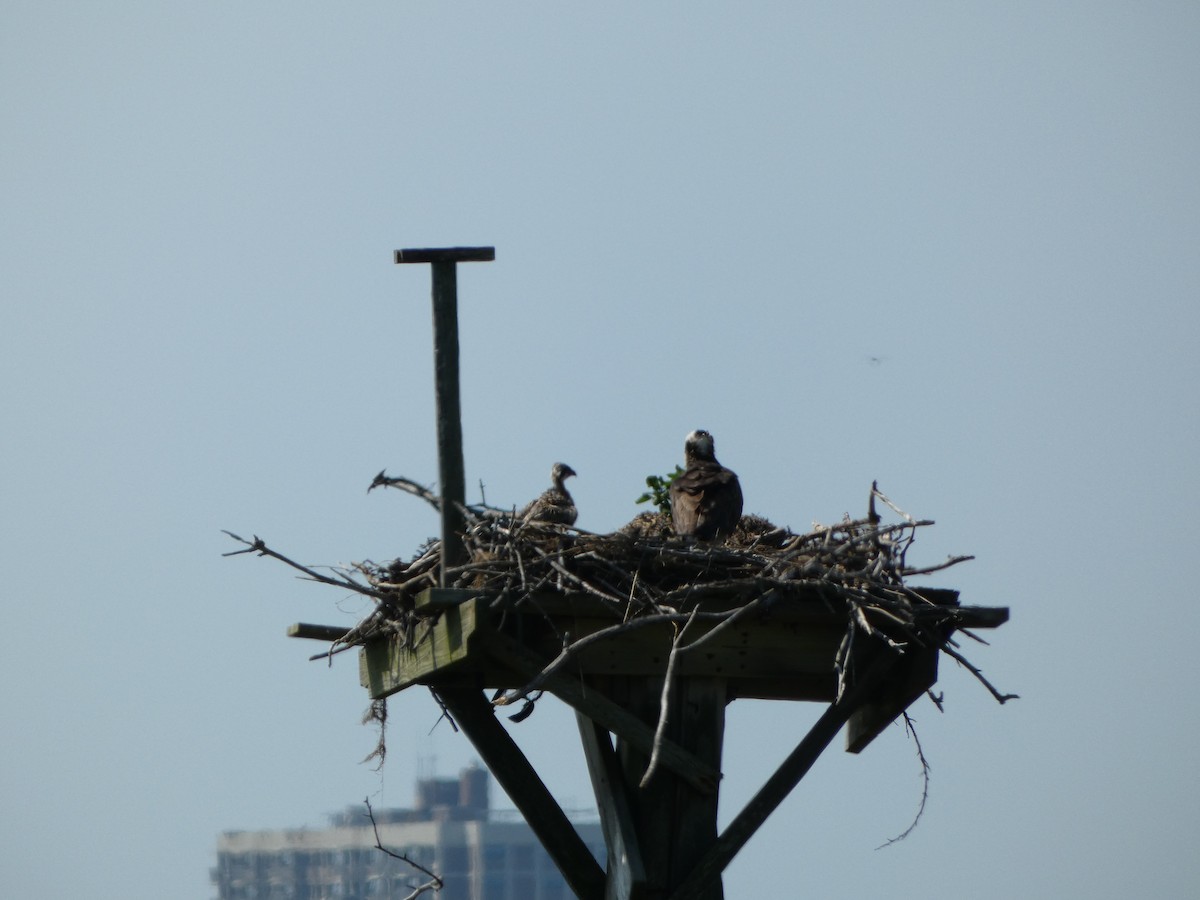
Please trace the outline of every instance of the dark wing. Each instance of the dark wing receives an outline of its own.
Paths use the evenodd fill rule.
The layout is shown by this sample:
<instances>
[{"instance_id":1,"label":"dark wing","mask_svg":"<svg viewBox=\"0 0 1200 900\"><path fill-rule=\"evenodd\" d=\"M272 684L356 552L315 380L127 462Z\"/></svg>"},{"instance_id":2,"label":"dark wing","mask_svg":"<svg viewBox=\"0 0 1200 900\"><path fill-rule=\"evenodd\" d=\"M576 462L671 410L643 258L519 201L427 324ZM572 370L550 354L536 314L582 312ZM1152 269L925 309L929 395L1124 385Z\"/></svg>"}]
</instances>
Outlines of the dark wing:
<instances>
[{"instance_id":1,"label":"dark wing","mask_svg":"<svg viewBox=\"0 0 1200 900\"><path fill-rule=\"evenodd\" d=\"M743 501L740 485L736 474L714 462L697 462L672 481L670 490L673 526L677 534L708 540L729 537L741 517Z\"/></svg>"},{"instance_id":2,"label":"dark wing","mask_svg":"<svg viewBox=\"0 0 1200 900\"><path fill-rule=\"evenodd\" d=\"M577 518L577 509L571 496L566 491L551 487L520 511L518 517L523 520L533 520L568 525L573 525Z\"/></svg>"}]
</instances>

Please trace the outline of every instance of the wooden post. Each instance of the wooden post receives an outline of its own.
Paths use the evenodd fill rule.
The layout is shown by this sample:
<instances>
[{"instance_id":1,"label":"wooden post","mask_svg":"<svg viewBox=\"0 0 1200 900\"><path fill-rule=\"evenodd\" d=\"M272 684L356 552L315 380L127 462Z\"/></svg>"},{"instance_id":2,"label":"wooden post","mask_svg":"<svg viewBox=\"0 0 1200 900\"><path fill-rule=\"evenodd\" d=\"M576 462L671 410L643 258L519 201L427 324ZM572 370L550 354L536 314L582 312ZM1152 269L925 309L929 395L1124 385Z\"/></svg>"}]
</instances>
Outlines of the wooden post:
<instances>
[{"instance_id":1,"label":"wooden post","mask_svg":"<svg viewBox=\"0 0 1200 900\"><path fill-rule=\"evenodd\" d=\"M630 894L614 893L610 884L610 897L658 900L676 895L701 860L710 853L717 838L718 791L703 791L661 764L643 786L649 758L643 750L618 737L616 753L620 763L621 784L607 784L607 790L624 792L625 799L597 797L600 804L627 802L646 884L634 884ZM726 699L726 682L721 678L691 677L680 678L673 686L665 735L714 769L720 770ZM626 689L628 708L653 727L661 711L662 679L612 679L612 690ZM701 884L693 884L686 895L693 900L723 900L721 872L718 868ZM596 771L592 770L592 780L598 788ZM633 873L620 873L626 879ZM612 866L608 877L615 877Z\"/></svg>"},{"instance_id":2,"label":"wooden post","mask_svg":"<svg viewBox=\"0 0 1200 900\"><path fill-rule=\"evenodd\" d=\"M719 879L726 866L799 782L853 714L895 668L896 656L879 656L868 666L867 670L842 697L831 704L806 735L755 795L717 838L698 857L695 865L676 886L669 900L686 900L709 896L706 892L714 879Z\"/></svg>"},{"instance_id":3,"label":"wooden post","mask_svg":"<svg viewBox=\"0 0 1200 900\"><path fill-rule=\"evenodd\" d=\"M494 247L455 247L399 250L395 252L395 263L430 263L432 270L432 291L435 385L439 466L442 563L439 585L447 587L447 571L466 562L465 546L460 538L465 524L461 507L465 502L465 476L462 443L457 312L457 289L456 266L458 262L495 260Z\"/></svg>"}]
</instances>

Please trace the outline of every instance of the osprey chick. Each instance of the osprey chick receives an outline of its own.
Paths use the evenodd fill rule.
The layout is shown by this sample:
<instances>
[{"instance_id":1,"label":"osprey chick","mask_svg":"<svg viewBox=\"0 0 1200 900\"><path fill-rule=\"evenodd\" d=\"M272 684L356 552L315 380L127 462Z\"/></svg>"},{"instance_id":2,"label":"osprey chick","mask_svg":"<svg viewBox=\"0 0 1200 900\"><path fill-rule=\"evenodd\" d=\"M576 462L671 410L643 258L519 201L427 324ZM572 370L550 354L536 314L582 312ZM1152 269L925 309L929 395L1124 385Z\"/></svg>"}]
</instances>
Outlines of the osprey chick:
<instances>
[{"instance_id":1,"label":"osprey chick","mask_svg":"<svg viewBox=\"0 0 1200 900\"><path fill-rule=\"evenodd\" d=\"M575 471L564 463L554 463L551 472L552 486L531 502L518 513L518 518L527 521L540 521L573 526L577 517L577 509L571 496L564 485L565 479L576 475Z\"/></svg>"},{"instance_id":2,"label":"osprey chick","mask_svg":"<svg viewBox=\"0 0 1200 900\"><path fill-rule=\"evenodd\" d=\"M688 435L685 442L685 471L671 482L670 493L673 528L678 535L694 537L703 540L724 540L731 535L741 518L743 499L739 481L735 473L719 464L715 457L713 437L707 431L695 430Z\"/></svg>"}]
</instances>

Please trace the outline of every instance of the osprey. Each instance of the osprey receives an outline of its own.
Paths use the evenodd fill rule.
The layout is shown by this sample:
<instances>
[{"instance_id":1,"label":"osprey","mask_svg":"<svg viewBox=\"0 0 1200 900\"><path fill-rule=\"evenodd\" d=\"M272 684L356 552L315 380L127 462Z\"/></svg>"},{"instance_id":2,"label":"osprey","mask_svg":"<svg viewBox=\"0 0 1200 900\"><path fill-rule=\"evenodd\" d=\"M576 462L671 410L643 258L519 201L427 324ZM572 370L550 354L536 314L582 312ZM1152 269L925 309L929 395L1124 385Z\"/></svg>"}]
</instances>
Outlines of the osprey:
<instances>
[{"instance_id":1,"label":"osprey","mask_svg":"<svg viewBox=\"0 0 1200 900\"><path fill-rule=\"evenodd\" d=\"M704 540L724 540L730 536L741 518L743 499L739 482L735 473L719 464L715 457L713 437L707 431L695 430L688 435L685 442L685 470L672 481L669 488L673 528L678 535L695 537Z\"/></svg>"},{"instance_id":2,"label":"osprey","mask_svg":"<svg viewBox=\"0 0 1200 900\"><path fill-rule=\"evenodd\" d=\"M569 466L560 462L553 465L551 472L552 486L520 511L518 518L525 521L540 521L572 526L577 519L577 509L571 496L565 487L564 482L567 477L576 476L575 471Z\"/></svg>"}]
</instances>

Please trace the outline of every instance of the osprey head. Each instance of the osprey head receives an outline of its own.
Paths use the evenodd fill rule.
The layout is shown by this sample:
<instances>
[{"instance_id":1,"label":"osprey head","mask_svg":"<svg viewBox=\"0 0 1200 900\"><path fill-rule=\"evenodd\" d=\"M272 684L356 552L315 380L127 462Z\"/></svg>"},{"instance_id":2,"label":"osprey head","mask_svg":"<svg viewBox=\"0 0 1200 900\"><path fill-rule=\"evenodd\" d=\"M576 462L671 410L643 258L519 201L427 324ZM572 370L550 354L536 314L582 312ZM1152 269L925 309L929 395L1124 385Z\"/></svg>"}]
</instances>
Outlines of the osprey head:
<instances>
[{"instance_id":1,"label":"osprey head","mask_svg":"<svg viewBox=\"0 0 1200 900\"><path fill-rule=\"evenodd\" d=\"M715 447L712 435L704 430L695 430L688 435L685 441L685 456L689 459L715 460Z\"/></svg>"},{"instance_id":2,"label":"osprey head","mask_svg":"<svg viewBox=\"0 0 1200 900\"><path fill-rule=\"evenodd\" d=\"M560 486L567 477L576 476L577 473L568 465L557 461L552 468L552 481Z\"/></svg>"}]
</instances>

